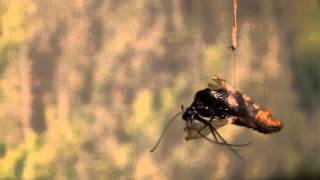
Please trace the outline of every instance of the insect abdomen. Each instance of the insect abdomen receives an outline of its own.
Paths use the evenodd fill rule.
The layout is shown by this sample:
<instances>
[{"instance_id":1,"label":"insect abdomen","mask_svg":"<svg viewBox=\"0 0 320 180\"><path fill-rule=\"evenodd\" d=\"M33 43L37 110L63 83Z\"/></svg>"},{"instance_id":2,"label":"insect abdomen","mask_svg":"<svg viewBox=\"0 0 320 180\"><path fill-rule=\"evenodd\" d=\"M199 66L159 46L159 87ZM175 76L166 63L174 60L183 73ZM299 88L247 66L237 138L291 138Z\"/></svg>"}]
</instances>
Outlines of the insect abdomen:
<instances>
[{"instance_id":1,"label":"insect abdomen","mask_svg":"<svg viewBox=\"0 0 320 180\"><path fill-rule=\"evenodd\" d=\"M259 132L267 134L277 132L281 130L283 126L282 122L277 119L273 118L270 112L264 109L257 111L254 116L240 117L233 121L233 124L248 127L246 128L251 128Z\"/></svg>"},{"instance_id":2,"label":"insect abdomen","mask_svg":"<svg viewBox=\"0 0 320 180\"><path fill-rule=\"evenodd\" d=\"M256 113L255 118L254 118L258 128L257 130L260 132L265 133L272 133L277 132L281 130L283 126L282 122L277 119L273 118L270 112L266 110L260 110Z\"/></svg>"}]
</instances>

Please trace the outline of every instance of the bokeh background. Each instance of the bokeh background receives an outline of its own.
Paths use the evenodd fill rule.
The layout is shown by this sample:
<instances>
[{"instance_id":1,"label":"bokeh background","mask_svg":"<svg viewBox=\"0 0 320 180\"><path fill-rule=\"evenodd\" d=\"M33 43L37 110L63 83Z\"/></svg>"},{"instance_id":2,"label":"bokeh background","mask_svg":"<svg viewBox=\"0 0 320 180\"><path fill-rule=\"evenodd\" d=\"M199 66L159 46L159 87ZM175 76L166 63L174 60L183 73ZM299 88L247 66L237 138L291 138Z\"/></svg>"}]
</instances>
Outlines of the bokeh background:
<instances>
[{"instance_id":1,"label":"bokeh background","mask_svg":"<svg viewBox=\"0 0 320 180\"><path fill-rule=\"evenodd\" d=\"M231 44L232 0L148 0L68 0L0 0L0 179L267 179L276 178L287 179L307 177L320 178L320 47L320 2L316 0L301 1L297 0L239 0L238 44L236 66L236 86L272 111L274 116L282 120L286 126L281 132L270 135L260 134L248 129L231 126L224 127L219 131L229 142L241 143L253 140L253 144L239 151L246 160L245 164L226 148L210 144L203 140L184 141L183 120L176 120L168 131L161 146L153 154L149 152L169 118L180 111L181 103L188 107L196 91L207 86L210 76L215 74L233 82L232 54L228 48Z\"/></svg>"}]
</instances>

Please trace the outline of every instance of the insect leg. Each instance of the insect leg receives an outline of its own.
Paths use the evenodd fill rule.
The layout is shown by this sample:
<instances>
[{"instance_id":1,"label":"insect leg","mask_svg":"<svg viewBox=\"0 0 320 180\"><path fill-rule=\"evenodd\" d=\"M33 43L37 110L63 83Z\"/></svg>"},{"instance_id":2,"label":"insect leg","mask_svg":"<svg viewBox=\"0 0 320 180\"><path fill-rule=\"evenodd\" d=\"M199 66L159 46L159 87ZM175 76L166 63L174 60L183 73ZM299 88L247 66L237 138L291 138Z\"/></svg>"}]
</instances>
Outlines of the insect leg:
<instances>
[{"instance_id":1,"label":"insect leg","mask_svg":"<svg viewBox=\"0 0 320 180\"><path fill-rule=\"evenodd\" d=\"M231 144L227 143L227 142L220 134L215 128L216 127L214 127L210 124L208 125L212 132L213 134L215 132L217 135L223 142L224 143L227 145L238 146L246 146L252 143L251 141L247 143L243 144Z\"/></svg>"},{"instance_id":2,"label":"insect leg","mask_svg":"<svg viewBox=\"0 0 320 180\"><path fill-rule=\"evenodd\" d=\"M233 148L231 147L234 146L236 145L235 144L231 144L227 143L227 142L220 134L215 128L216 127L213 127L210 123L209 126L213 134L215 132L224 143L226 145L227 145L230 150L237 156L243 160L244 160L240 154ZM237 144L236 146L246 146L252 143L250 142L249 142L245 144Z\"/></svg>"},{"instance_id":3,"label":"insect leg","mask_svg":"<svg viewBox=\"0 0 320 180\"><path fill-rule=\"evenodd\" d=\"M201 132L202 131L198 129L195 125L193 121L193 120L188 121L190 122L191 126L194 130L196 130L199 135L212 143L220 145L236 146L240 146L238 145L228 144L227 142L227 144L223 142L218 142L209 138ZM204 127L208 127L210 126L206 123L203 124L205 124Z\"/></svg>"},{"instance_id":4,"label":"insect leg","mask_svg":"<svg viewBox=\"0 0 320 180\"><path fill-rule=\"evenodd\" d=\"M193 121L194 120L190 120L190 123L193 129L196 130L199 135L209 141L209 142L221 145L225 145L224 144L211 139L206 136L207 135L202 134L201 130L197 129L197 127L195 127L195 125ZM205 127L209 126L205 124L204 127Z\"/></svg>"},{"instance_id":5,"label":"insect leg","mask_svg":"<svg viewBox=\"0 0 320 180\"><path fill-rule=\"evenodd\" d=\"M223 144L224 144L237 156L241 159L244 160L244 158L237 152L238 151L234 149L231 144L227 143L225 139L221 136L215 128L210 124L209 126L213 134L215 131L219 137L223 142Z\"/></svg>"},{"instance_id":6,"label":"insect leg","mask_svg":"<svg viewBox=\"0 0 320 180\"><path fill-rule=\"evenodd\" d=\"M217 136L218 137L224 142L220 144L224 144L230 146L246 146L250 144L251 144L251 142L243 144L231 144L227 143L227 142L220 134L212 124L204 119L200 118L202 117L197 117L196 121L197 120L198 120L203 123L209 127L213 135L215 133Z\"/></svg>"},{"instance_id":7,"label":"insect leg","mask_svg":"<svg viewBox=\"0 0 320 180\"><path fill-rule=\"evenodd\" d=\"M212 133L212 134L217 133L217 135L223 142L224 143L216 142L215 142L210 139L206 137L203 137L207 140L211 142L213 142L217 144L226 145L229 149L230 150L238 157L243 160L245 159L237 152L238 151L234 149L233 146L245 146L249 144L244 145L240 145L230 144L222 137L212 125L212 124L205 120L200 117L199 117L196 119L203 123L207 125L207 127L208 125L210 129ZM200 133L199 133L200 135L202 134Z\"/></svg>"},{"instance_id":8,"label":"insect leg","mask_svg":"<svg viewBox=\"0 0 320 180\"><path fill-rule=\"evenodd\" d=\"M215 141L219 142L219 141L215 133L212 133L213 137L214 137ZM211 124L214 118L212 117L209 122L211 123L209 124ZM207 125L206 124L206 126L207 126ZM210 128L210 127L209 126L209 128Z\"/></svg>"}]
</instances>

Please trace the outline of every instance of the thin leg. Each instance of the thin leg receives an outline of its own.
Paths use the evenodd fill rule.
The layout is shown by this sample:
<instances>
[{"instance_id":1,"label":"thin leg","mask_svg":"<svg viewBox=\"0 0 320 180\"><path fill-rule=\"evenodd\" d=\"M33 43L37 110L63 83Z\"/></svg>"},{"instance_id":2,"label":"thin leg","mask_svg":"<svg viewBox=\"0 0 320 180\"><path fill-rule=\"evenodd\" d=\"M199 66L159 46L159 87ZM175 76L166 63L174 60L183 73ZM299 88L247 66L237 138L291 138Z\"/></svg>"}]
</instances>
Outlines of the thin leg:
<instances>
[{"instance_id":1,"label":"thin leg","mask_svg":"<svg viewBox=\"0 0 320 180\"><path fill-rule=\"evenodd\" d=\"M218 144L221 145L225 145L225 144L215 141L207 137L205 136L207 135L202 134L201 130L198 130L195 126L195 125L191 119L190 122L190 123L193 129L195 129L199 135L212 143ZM205 128L207 125L204 125Z\"/></svg>"},{"instance_id":2,"label":"thin leg","mask_svg":"<svg viewBox=\"0 0 320 180\"><path fill-rule=\"evenodd\" d=\"M200 117L198 117L197 120L198 120L208 126L209 126L210 129L212 134L217 133L217 136L224 142L222 143L221 144L228 146L229 149L237 156L241 159L244 160L242 156L234 149L233 150L232 146L236 146L232 144L229 144L219 133L209 122L205 120ZM206 137L203 137L206 139L211 142L213 142L217 144L220 144L219 142L216 142ZM236 145L237 146L246 146L249 144L245 144L243 145ZM201 137L201 132L200 135Z\"/></svg>"},{"instance_id":3,"label":"thin leg","mask_svg":"<svg viewBox=\"0 0 320 180\"><path fill-rule=\"evenodd\" d=\"M213 126L210 124L209 126L213 134L214 133L216 132L219 137L224 143L226 145L227 145L228 148L237 156L241 159L244 160L244 158L236 151L238 150L233 149L231 145L225 141L225 139L216 131L218 130L215 130Z\"/></svg>"},{"instance_id":4,"label":"thin leg","mask_svg":"<svg viewBox=\"0 0 320 180\"><path fill-rule=\"evenodd\" d=\"M215 133L212 133L213 137L214 137L215 141L219 142L219 141ZM212 117L209 122L211 125L212 120L213 122L213 117ZM207 126L207 125L206 124L206 126ZM209 126L209 128L210 128L210 127Z\"/></svg>"},{"instance_id":5,"label":"thin leg","mask_svg":"<svg viewBox=\"0 0 320 180\"><path fill-rule=\"evenodd\" d=\"M231 144L227 143L227 142L220 134L215 128L215 127L212 126L210 122L209 124L209 122L205 120L200 117L199 117L195 120L198 120L209 127L213 135L214 133L223 141L222 145L223 144L230 146L246 146L252 143L253 142L249 142L244 144Z\"/></svg>"},{"instance_id":6,"label":"thin leg","mask_svg":"<svg viewBox=\"0 0 320 180\"><path fill-rule=\"evenodd\" d=\"M223 142L218 142L207 137L205 136L207 135L202 134L202 132L195 127L195 125L191 119L190 122L190 123L193 129L195 129L199 135L212 143L220 145L235 146L242 146L244 145L230 144ZM209 125L205 125L205 127L207 126Z\"/></svg>"},{"instance_id":7,"label":"thin leg","mask_svg":"<svg viewBox=\"0 0 320 180\"><path fill-rule=\"evenodd\" d=\"M208 136L208 134L211 134L211 131L209 127L201 122L197 122L193 121L193 126L192 126L190 121L188 121L186 122L187 126L185 129L188 133L187 137L186 138L187 140L192 139L202 138L203 137L199 135L198 131L205 136Z\"/></svg>"}]
</instances>

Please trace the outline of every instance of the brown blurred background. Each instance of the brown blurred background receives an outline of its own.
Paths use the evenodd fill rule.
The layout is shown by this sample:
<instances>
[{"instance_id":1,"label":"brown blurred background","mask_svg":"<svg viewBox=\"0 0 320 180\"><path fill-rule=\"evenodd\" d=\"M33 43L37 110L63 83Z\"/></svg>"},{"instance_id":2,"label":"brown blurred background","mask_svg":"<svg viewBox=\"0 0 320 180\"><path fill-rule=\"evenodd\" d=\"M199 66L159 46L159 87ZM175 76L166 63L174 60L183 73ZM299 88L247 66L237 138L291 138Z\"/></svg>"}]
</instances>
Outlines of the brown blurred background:
<instances>
[{"instance_id":1,"label":"brown blurred background","mask_svg":"<svg viewBox=\"0 0 320 180\"><path fill-rule=\"evenodd\" d=\"M179 111L181 103L188 107L196 91L206 86L212 73L233 82L232 55L230 51L233 1L209 0L134 0L130 1L116 0L0 0L0 179L269 179L273 178L290 179L306 177L320 179L320 114L319 110L320 104L320 2L315 0L298 1L284 0L267 0L261 1L239 0L237 65L236 69L236 81L237 87L271 110L275 116L283 121L285 126L281 132L271 135L260 134L248 129L230 126L222 128L220 132L229 142L242 143L252 139L254 144L241 149L241 154L246 160L245 164L226 148L210 144L203 140L184 141L183 120L177 121L171 126L158 150L150 155L150 151L169 118Z\"/></svg>"}]
</instances>

